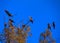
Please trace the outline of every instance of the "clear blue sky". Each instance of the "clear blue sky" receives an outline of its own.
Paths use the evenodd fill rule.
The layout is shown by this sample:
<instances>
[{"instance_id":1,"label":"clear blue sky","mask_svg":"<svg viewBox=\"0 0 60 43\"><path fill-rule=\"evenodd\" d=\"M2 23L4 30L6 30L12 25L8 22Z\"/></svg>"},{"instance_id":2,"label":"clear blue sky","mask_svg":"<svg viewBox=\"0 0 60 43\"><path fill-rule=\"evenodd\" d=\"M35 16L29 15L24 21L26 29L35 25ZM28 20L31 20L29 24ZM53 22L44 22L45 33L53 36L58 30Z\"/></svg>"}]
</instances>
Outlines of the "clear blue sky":
<instances>
[{"instance_id":1,"label":"clear blue sky","mask_svg":"<svg viewBox=\"0 0 60 43\"><path fill-rule=\"evenodd\" d=\"M52 29L53 38L56 39L56 43L60 43L60 0L0 0L0 31L1 33L4 27L3 26L4 21L3 16L6 16L6 20L7 19L9 18L7 17L5 11L4 13L4 9L6 9L14 15L13 20L14 18L14 20L17 25L20 21L20 20L24 19L22 20L27 21L28 20L28 16L32 16L34 20L34 23L30 25L31 27L31 31L33 35L31 36L33 37L28 37L28 41L27 39L28 43L38 43L38 41L40 33L44 31L47 27L47 23L53 24L52 23L54 20L56 24L56 29L54 30Z\"/></svg>"}]
</instances>

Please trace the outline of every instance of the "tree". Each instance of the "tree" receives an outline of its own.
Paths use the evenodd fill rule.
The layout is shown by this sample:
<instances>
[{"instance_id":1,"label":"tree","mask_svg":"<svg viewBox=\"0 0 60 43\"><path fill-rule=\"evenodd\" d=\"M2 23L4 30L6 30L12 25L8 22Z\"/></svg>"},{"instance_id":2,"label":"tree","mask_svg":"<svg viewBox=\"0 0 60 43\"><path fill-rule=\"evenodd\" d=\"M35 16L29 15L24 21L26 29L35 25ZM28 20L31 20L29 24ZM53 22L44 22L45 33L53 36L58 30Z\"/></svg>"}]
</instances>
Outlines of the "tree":
<instances>
[{"instance_id":1,"label":"tree","mask_svg":"<svg viewBox=\"0 0 60 43\"><path fill-rule=\"evenodd\" d=\"M31 18L29 18L29 20L26 24L22 24L22 28L21 26L17 27L16 27L13 25L14 21L9 17L12 17L10 13L6 10L5 11L9 18L8 24L6 23L4 23L4 30L2 35L0 34L1 39L0 40L2 40L2 43L26 43L26 40L29 35L31 36L30 26L26 25L29 24L31 22L33 22L33 19ZM20 29L20 27L21 27L21 28ZM2 37L1 38L1 36L2 36ZM4 37L4 38L3 39L3 37Z\"/></svg>"},{"instance_id":2,"label":"tree","mask_svg":"<svg viewBox=\"0 0 60 43\"><path fill-rule=\"evenodd\" d=\"M52 37L51 26L48 22L48 28L44 31L46 32L41 33L40 36L39 43L56 43L54 39Z\"/></svg>"}]
</instances>

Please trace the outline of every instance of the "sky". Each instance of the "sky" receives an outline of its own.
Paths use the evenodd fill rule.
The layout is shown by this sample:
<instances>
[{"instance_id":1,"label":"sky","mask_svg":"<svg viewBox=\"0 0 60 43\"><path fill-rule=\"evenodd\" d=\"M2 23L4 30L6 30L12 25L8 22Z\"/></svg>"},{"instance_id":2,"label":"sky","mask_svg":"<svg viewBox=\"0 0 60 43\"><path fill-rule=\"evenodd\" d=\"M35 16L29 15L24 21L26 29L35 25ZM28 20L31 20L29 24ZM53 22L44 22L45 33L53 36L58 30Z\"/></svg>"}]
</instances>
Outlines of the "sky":
<instances>
[{"instance_id":1,"label":"sky","mask_svg":"<svg viewBox=\"0 0 60 43\"><path fill-rule=\"evenodd\" d=\"M55 30L52 28L51 32L52 30L52 34L53 38L57 41L55 42L58 43L60 42L60 25L59 27L60 23L60 0L0 0L0 34L3 30L4 26L4 15L6 20L7 18L6 23L8 21L8 17L4 11L5 9L9 11L9 13L10 11L13 16L14 17L12 17L15 22L16 26L17 25L22 22L21 21L22 19L25 23L29 20L29 16L32 16L34 21L34 23L32 24L30 24L32 35L32 37L28 37L27 42L30 43L38 43L39 41L39 37L40 33L44 31L47 27L48 22L49 23L52 24L53 20L54 21L56 25L56 29Z\"/></svg>"}]
</instances>

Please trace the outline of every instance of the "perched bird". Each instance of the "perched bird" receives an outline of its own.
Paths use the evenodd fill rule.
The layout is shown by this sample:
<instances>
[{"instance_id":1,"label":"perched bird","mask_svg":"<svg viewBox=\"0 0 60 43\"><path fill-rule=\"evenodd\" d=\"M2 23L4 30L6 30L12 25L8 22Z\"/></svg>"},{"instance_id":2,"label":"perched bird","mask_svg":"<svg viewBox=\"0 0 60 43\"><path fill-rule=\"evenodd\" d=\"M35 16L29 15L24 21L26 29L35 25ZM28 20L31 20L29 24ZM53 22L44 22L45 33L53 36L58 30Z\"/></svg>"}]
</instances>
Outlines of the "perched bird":
<instances>
[{"instance_id":1,"label":"perched bird","mask_svg":"<svg viewBox=\"0 0 60 43\"><path fill-rule=\"evenodd\" d=\"M26 25L22 25L22 26L24 29Z\"/></svg>"},{"instance_id":2,"label":"perched bird","mask_svg":"<svg viewBox=\"0 0 60 43\"><path fill-rule=\"evenodd\" d=\"M55 28L55 22L52 23L54 30Z\"/></svg>"},{"instance_id":3,"label":"perched bird","mask_svg":"<svg viewBox=\"0 0 60 43\"><path fill-rule=\"evenodd\" d=\"M51 27L49 23L48 24L48 29L51 29Z\"/></svg>"},{"instance_id":4,"label":"perched bird","mask_svg":"<svg viewBox=\"0 0 60 43\"><path fill-rule=\"evenodd\" d=\"M30 22L33 23L33 20L31 16L30 18Z\"/></svg>"},{"instance_id":5,"label":"perched bird","mask_svg":"<svg viewBox=\"0 0 60 43\"><path fill-rule=\"evenodd\" d=\"M14 21L11 19L9 19L9 27L13 26Z\"/></svg>"},{"instance_id":6,"label":"perched bird","mask_svg":"<svg viewBox=\"0 0 60 43\"><path fill-rule=\"evenodd\" d=\"M5 12L9 17L13 17L12 16L6 9Z\"/></svg>"},{"instance_id":7,"label":"perched bird","mask_svg":"<svg viewBox=\"0 0 60 43\"><path fill-rule=\"evenodd\" d=\"M4 27L8 26L6 25L8 24L4 23Z\"/></svg>"},{"instance_id":8,"label":"perched bird","mask_svg":"<svg viewBox=\"0 0 60 43\"><path fill-rule=\"evenodd\" d=\"M9 19L10 22L15 22L11 19Z\"/></svg>"}]
</instances>

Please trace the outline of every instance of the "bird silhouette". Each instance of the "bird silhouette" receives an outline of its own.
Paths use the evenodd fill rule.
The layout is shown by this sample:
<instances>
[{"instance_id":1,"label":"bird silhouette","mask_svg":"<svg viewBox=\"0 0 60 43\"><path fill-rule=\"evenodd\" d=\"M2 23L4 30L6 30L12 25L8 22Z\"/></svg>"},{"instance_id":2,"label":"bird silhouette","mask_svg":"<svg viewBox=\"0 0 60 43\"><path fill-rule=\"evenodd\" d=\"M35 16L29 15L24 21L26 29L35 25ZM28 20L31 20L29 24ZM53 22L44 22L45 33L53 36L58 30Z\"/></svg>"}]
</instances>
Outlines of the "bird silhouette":
<instances>
[{"instance_id":1,"label":"bird silhouette","mask_svg":"<svg viewBox=\"0 0 60 43\"><path fill-rule=\"evenodd\" d=\"M4 27L8 26L6 25L8 24L4 23Z\"/></svg>"},{"instance_id":2,"label":"bird silhouette","mask_svg":"<svg viewBox=\"0 0 60 43\"><path fill-rule=\"evenodd\" d=\"M26 25L23 24L22 26L24 29Z\"/></svg>"},{"instance_id":3,"label":"bird silhouette","mask_svg":"<svg viewBox=\"0 0 60 43\"><path fill-rule=\"evenodd\" d=\"M15 22L11 19L9 19L10 22Z\"/></svg>"},{"instance_id":4,"label":"bird silhouette","mask_svg":"<svg viewBox=\"0 0 60 43\"><path fill-rule=\"evenodd\" d=\"M5 10L5 12L9 17L13 17L12 16L9 12L10 11Z\"/></svg>"},{"instance_id":5,"label":"bird silhouette","mask_svg":"<svg viewBox=\"0 0 60 43\"><path fill-rule=\"evenodd\" d=\"M55 28L55 22L52 23L54 30Z\"/></svg>"},{"instance_id":6,"label":"bird silhouette","mask_svg":"<svg viewBox=\"0 0 60 43\"><path fill-rule=\"evenodd\" d=\"M51 27L49 23L48 24L48 29L52 30L51 29Z\"/></svg>"},{"instance_id":7,"label":"bird silhouette","mask_svg":"<svg viewBox=\"0 0 60 43\"><path fill-rule=\"evenodd\" d=\"M30 18L30 22L33 23L33 20L31 16Z\"/></svg>"}]
</instances>

